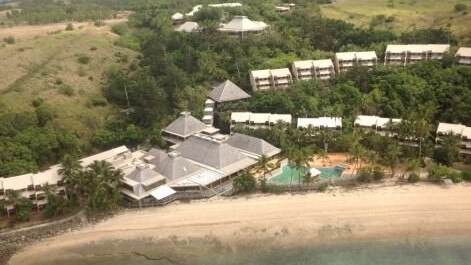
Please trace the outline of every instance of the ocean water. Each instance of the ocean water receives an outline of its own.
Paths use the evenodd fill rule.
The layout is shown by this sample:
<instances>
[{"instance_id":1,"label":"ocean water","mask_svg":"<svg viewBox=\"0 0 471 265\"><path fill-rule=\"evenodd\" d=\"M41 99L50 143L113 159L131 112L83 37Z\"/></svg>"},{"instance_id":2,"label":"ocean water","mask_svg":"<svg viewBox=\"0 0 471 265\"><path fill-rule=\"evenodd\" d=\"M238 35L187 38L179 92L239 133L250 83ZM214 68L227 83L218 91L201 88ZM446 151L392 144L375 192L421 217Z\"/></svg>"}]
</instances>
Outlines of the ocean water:
<instances>
[{"instance_id":1,"label":"ocean water","mask_svg":"<svg viewBox=\"0 0 471 265\"><path fill-rule=\"evenodd\" d=\"M57 260L47 264L116 265L154 265L165 264L198 265L202 264L209 265L471 265L471 236L454 237L417 238L400 239L392 241L377 241L335 244L316 246L307 246L291 249L261 245L238 249L232 249L213 242L208 243L202 242L187 243L184 248L178 244L172 244L164 246L157 244L137 242L123 242L119 247L115 242L102 244L80 250L88 255L70 255L65 259ZM101 254L91 255L93 251L97 251ZM125 244L130 244L126 249Z\"/></svg>"}]
</instances>

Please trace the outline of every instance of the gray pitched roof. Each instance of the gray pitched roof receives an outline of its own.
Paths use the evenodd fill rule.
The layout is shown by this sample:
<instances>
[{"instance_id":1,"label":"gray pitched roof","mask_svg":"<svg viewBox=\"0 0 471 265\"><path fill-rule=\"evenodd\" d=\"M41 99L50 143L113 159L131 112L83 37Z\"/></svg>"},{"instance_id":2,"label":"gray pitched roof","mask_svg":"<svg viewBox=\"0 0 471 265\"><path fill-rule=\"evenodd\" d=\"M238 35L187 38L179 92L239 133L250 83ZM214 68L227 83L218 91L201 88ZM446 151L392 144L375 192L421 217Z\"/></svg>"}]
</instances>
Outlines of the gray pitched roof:
<instances>
[{"instance_id":1,"label":"gray pitched roof","mask_svg":"<svg viewBox=\"0 0 471 265\"><path fill-rule=\"evenodd\" d=\"M236 133L227 140L227 143L232 146L247 152L255 154L259 156L264 155L270 157L279 153L281 150L275 147L264 140L254 137L242 134Z\"/></svg>"},{"instance_id":2,"label":"gray pitched roof","mask_svg":"<svg viewBox=\"0 0 471 265\"><path fill-rule=\"evenodd\" d=\"M166 127L163 131L172 134L182 137L187 137L196 133L203 131L208 126L199 120L192 116L191 116L190 112L182 112L178 118Z\"/></svg>"},{"instance_id":3,"label":"gray pitched roof","mask_svg":"<svg viewBox=\"0 0 471 265\"><path fill-rule=\"evenodd\" d=\"M166 152L165 151L153 148L147 152L142 158L144 160L149 160L147 159L151 160L147 162L151 163L155 165L164 159L168 156Z\"/></svg>"},{"instance_id":4,"label":"gray pitched roof","mask_svg":"<svg viewBox=\"0 0 471 265\"><path fill-rule=\"evenodd\" d=\"M191 32L195 31L199 28L199 24L197 22L193 22L190 21L186 22L176 28L176 31Z\"/></svg>"},{"instance_id":5,"label":"gray pitched roof","mask_svg":"<svg viewBox=\"0 0 471 265\"><path fill-rule=\"evenodd\" d=\"M151 169L147 166L138 166L126 177L140 183L145 182L146 182L153 179L157 181L162 180L162 176L158 173L152 169Z\"/></svg>"},{"instance_id":6,"label":"gray pitched roof","mask_svg":"<svg viewBox=\"0 0 471 265\"><path fill-rule=\"evenodd\" d=\"M217 169L221 169L232 164L242 161L247 158L249 158L237 149L226 143L204 138L199 136L192 136L187 140L180 145L176 150L183 156L199 163L208 165Z\"/></svg>"},{"instance_id":7,"label":"gray pitched roof","mask_svg":"<svg viewBox=\"0 0 471 265\"><path fill-rule=\"evenodd\" d=\"M162 160L155 164L155 170L166 177L167 179L172 180L176 180L201 169L201 168L193 163L187 159L178 155L170 153L171 154L167 154L166 158L162 159Z\"/></svg>"},{"instance_id":8,"label":"gray pitched roof","mask_svg":"<svg viewBox=\"0 0 471 265\"><path fill-rule=\"evenodd\" d=\"M239 87L229 80L226 80L226 81L213 88L214 89L210 92L209 97L217 102L221 102L219 103L238 100L252 97Z\"/></svg>"},{"instance_id":9,"label":"gray pitched roof","mask_svg":"<svg viewBox=\"0 0 471 265\"><path fill-rule=\"evenodd\" d=\"M259 21L253 21L249 19L245 16L235 16L230 22L223 26L220 30L222 31L237 32L258 31L264 30L268 25L263 22Z\"/></svg>"}]
</instances>

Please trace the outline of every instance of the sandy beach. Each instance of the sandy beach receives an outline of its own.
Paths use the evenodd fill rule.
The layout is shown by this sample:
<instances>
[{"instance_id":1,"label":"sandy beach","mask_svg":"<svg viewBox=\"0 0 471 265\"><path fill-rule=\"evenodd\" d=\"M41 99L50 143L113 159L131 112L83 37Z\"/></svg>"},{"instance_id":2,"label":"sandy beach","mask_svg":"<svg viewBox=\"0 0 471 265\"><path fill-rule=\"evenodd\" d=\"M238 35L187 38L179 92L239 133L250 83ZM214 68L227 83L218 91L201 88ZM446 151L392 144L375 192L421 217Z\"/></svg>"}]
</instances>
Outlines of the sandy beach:
<instances>
[{"instance_id":1,"label":"sandy beach","mask_svg":"<svg viewBox=\"0 0 471 265\"><path fill-rule=\"evenodd\" d=\"M471 235L471 185L467 184L444 186L422 184L400 186L367 188L353 191L331 190L326 193L315 193L275 195L256 194L244 197L214 198L202 201L172 204L165 207L139 210L128 210L108 220L81 230L62 235L37 243L22 250L12 257L8 264L14 265L43 264L53 264L62 258L67 261L67 255L111 255L115 253L125 254L136 249L119 249L119 242L166 242L174 248L179 245L191 245L197 241L209 245L224 245L233 252L263 242L267 247L312 244L323 244L340 241L382 239L398 237L412 237L450 235ZM99 249L101 242L116 242L114 249ZM179 257L184 260L192 254L180 252ZM86 254L76 249L90 246ZM146 249L140 249L141 253L145 253Z\"/></svg>"}]
</instances>

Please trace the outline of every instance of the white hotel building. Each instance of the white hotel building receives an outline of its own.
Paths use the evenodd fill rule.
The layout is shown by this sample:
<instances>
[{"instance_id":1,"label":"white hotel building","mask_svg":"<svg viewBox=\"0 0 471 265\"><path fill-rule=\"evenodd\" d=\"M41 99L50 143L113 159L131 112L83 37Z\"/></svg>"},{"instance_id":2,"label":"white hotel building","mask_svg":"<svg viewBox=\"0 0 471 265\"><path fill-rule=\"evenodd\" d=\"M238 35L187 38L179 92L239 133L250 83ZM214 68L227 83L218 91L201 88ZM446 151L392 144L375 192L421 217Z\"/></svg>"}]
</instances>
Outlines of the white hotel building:
<instances>
[{"instance_id":1,"label":"white hotel building","mask_svg":"<svg viewBox=\"0 0 471 265\"><path fill-rule=\"evenodd\" d=\"M332 78L335 74L335 69L332 60L328 59L323 60L315 60L295 61L292 65L292 72L296 80L309 80L313 79L320 80L328 80Z\"/></svg>"}]
</instances>

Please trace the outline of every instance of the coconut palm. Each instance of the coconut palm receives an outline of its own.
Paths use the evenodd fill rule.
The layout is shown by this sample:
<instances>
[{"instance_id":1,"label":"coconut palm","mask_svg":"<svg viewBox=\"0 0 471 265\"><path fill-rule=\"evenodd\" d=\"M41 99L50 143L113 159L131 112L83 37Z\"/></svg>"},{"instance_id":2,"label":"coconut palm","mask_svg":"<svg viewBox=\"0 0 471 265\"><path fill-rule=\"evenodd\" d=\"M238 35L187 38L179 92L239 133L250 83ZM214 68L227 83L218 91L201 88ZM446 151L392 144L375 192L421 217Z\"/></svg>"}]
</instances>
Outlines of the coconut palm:
<instances>
[{"instance_id":1,"label":"coconut palm","mask_svg":"<svg viewBox=\"0 0 471 265\"><path fill-rule=\"evenodd\" d=\"M325 149L321 149L319 150L318 151L317 158L322 160L323 161L323 165L326 166L326 165L325 161L329 158L327 152L326 153Z\"/></svg>"},{"instance_id":2,"label":"coconut palm","mask_svg":"<svg viewBox=\"0 0 471 265\"><path fill-rule=\"evenodd\" d=\"M459 136L452 133L450 133L442 137L441 141L441 145L447 157L447 160L448 166L452 166L454 162L459 155L459 151L461 140Z\"/></svg>"},{"instance_id":3,"label":"coconut palm","mask_svg":"<svg viewBox=\"0 0 471 265\"><path fill-rule=\"evenodd\" d=\"M6 195L7 201L9 206L14 206L12 207L17 208L22 199L21 192L17 190L8 190L6 191ZM7 210L7 214L10 219L10 213L8 208Z\"/></svg>"},{"instance_id":4,"label":"coconut palm","mask_svg":"<svg viewBox=\"0 0 471 265\"><path fill-rule=\"evenodd\" d=\"M262 179L262 183L263 185L266 181L266 175L274 169L274 164L269 162L271 161L269 159L266 155L262 155L258 160L255 167L256 167L256 171L259 173L262 173L263 178Z\"/></svg>"},{"instance_id":5,"label":"coconut palm","mask_svg":"<svg viewBox=\"0 0 471 265\"><path fill-rule=\"evenodd\" d=\"M407 171L408 171L412 174L416 174L420 167L420 160L416 159L409 159L407 163Z\"/></svg>"},{"instance_id":6,"label":"coconut palm","mask_svg":"<svg viewBox=\"0 0 471 265\"><path fill-rule=\"evenodd\" d=\"M310 165L310 161L313 153L311 149L308 147L306 147L295 151L294 158L294 167L297 169L298 173L298 184L301 185L301 171L304 170L309 169Z\"/></svg>"},{"instance_id":7,"label":"coconut palm","mask_svg":"<svg viewBox=\"0 0 471 265\"><path fill-rule=\"evenodd\" d=\"M83 201L82 199L84 183L83 169L79 161L74 157L70 155L66 155L62 160L58 172L63 178L69 195L76 198L80 206L83 206Z\"/></svg>"},{"instance_id":8,"label":"coconut palm","mask_svg":"<svg viewBox=\"0 0 471 265\"><path fill-rule=\"evenodd\" d=\"M384 159L384 163L390 168L391 172L391 177L395 177L395 171L399 163L399 157L401 153L401 146L394 142L390 144L387 147L386 153Z\"/></svg>"},{"instance_id":9,"label":"coconut palm","mask_svg":"<svg viewBox=\"0 0 471 265\"><path fill-rule=\"evenodd\" d=\"M120 184L124 174L119 170L114 170L111 164L105 161L95 161L87 167L87 170L84 175L87 184L85 187L85 192L87 199L87 209L89 213L106 212L112 211L118 203L120 198Z\"/></svg>"},{"instance_id":10,"label":"coconut palm","mask_svg":"<svg viewBox=\"0 0 471 265\"><path fill-rule=\"evenodd\" d=\"M430 136L431 122L430 122L432 118L436 111L436 107L432 104L427 104L421 107L419 111L412 116L412 120L414 133L415 138L419 140L419 160L423 159L422 158L422 149L423 141Z\"/></svg>"}]
</instances>

